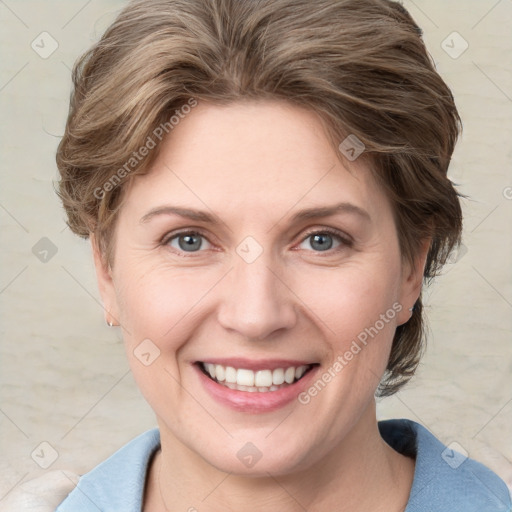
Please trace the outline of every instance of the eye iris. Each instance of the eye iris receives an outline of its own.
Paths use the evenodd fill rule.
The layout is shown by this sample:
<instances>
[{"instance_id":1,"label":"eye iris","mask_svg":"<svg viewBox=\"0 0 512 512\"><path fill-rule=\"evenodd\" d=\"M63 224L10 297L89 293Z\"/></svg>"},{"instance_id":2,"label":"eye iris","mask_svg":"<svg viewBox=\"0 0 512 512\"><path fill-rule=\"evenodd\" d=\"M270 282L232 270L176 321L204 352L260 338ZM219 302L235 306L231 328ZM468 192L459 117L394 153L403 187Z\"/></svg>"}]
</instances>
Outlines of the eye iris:
<instances>
[{"instance_id":1,"label":"eye iris","mask_svg":"<svg viewBox=\"0 0 512 512\"><path fill-rule=\"evenodd\" d=\"M331 248L333 244L332 238L330 235L326 234L314 234L316 235L312 235L312 239L311 244L312 247L321 251L323 251L327 250ZM316 246L315 248L315 244L319 244Z\"/></svg>"},{"instance_id":2,"label":"eye iris","mask_svg":"<svg viewBox=\"0 0 512 512\"><path fill-rule=\"evenodd\" d=\"M183 235L179 236L178 241L179 239L179 245L181 249L187 251L200 249L201 245L201 239L200 235L193 235L189 234L187 235Z\"/></svg>"}]
</instances>

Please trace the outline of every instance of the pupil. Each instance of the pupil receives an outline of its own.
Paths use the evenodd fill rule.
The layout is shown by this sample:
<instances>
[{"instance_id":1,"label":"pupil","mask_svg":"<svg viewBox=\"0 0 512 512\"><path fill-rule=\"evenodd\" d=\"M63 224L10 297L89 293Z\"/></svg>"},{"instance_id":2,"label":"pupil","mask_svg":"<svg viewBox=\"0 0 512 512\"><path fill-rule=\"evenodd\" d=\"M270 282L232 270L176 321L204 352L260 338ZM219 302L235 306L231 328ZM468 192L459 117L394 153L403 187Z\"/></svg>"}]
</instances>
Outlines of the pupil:
<instances>
[{"instance_id":1,"label":"pupil","mask_svg":"<svg viewBox=\"0 0 512 512\"><path fill-rule=\"evenodd\" d=\"M318 234L313 236L312 246L317 249L321 251L329 250L332 246L332 237L329 235L318 235ZM314 244L319 244L316 248Z\"/></svg>"}]
</instances>

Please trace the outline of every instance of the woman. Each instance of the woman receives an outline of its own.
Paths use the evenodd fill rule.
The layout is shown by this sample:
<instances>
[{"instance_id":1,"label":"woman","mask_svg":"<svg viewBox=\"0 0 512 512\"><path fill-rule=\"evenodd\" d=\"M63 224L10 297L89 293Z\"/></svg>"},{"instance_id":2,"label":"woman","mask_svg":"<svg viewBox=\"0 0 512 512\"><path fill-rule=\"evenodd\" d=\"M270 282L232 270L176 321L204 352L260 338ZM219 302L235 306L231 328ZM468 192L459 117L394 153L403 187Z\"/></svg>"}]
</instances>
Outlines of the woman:
<instances>
[{"instance_id":1,"label":"woman","mask_svg":"<svg viewBox=\"0 0 512 512\"><path fill-rule=\"evenodd\" d=\"M254 0L139 0L128 5L101 39L75 66L70 115L56 158L61 175L60 192L72 231L90 239L107 323L121 328L130 365L139 387L156 414L159 428L138 437L81 479L56 511L256 510L439 511L510 511L510 496L503 482L486 467L449 449L421 425L408 420L376 421L375 396L392 395L412 377L418 364L423 340L421 284L434 276L460 241L462 221L458 195L446 174L461 124L451 93L433 67L416 24L399 4L385 0Z\"/></svg>"}]
</instances>

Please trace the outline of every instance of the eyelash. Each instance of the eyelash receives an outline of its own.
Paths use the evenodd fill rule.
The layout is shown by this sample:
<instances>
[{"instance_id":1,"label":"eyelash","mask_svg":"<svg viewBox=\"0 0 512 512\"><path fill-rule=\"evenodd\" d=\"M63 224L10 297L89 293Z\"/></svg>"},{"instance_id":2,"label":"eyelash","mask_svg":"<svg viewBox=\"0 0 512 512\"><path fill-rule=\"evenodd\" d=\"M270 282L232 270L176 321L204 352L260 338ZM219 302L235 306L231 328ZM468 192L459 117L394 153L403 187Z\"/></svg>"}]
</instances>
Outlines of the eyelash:
<instances>
[{"instance_id":1,"label":"eyelash","mask_svg":"<svg viewBox=\"0 0 512 512\"><path fill-rule=\"evenodd\" d=\"M325 251L310 251L316 253L322 257L324 252L328 256L341 250L344 248L349 248L353 247L353 240L347 235L333 228L326 227L321 229L315 229L306 232L306 233L299 242L299 245L309 238L315 235L323 235L328 234L338 239L341 244L339 247L333 249L329 249ZM163 246L168 246L171 241L179 236L188 235L200 236L206 239L210 243L207 236L200 230L182 230L184 231L173 232L168 234L162 239L161 244ZM182 256L185 254L187 255L183 257L189 257L194 255L194 253L199 253L203 251L192 251L187 254L187 251L180 251L178 254Z\"/></svg>"}]
</instances>

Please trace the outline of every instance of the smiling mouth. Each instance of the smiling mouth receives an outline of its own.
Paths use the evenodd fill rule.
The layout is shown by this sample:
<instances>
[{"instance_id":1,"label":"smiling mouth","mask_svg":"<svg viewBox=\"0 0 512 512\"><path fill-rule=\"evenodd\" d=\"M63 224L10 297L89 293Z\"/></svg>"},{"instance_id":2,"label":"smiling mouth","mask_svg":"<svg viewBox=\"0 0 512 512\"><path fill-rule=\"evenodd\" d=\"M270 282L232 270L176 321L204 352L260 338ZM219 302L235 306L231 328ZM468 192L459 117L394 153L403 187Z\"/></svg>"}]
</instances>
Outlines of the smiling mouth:
<instances>
[{"instance_id":1,"label":"smiling mouth","mask_svg":"<svg viewBox=\"0 0 512 512\"><path fill-rule=\"evenodd\" d=\"M206 376L218 384L234 390L249 392L257 392L261 393L272 392L291 386L303 378L313 367L318 366L318 364L312 364L272 369L265 369L254 371L253 370L203 362L197 362L198 366Z\"/></svg>"}]
</instances>

